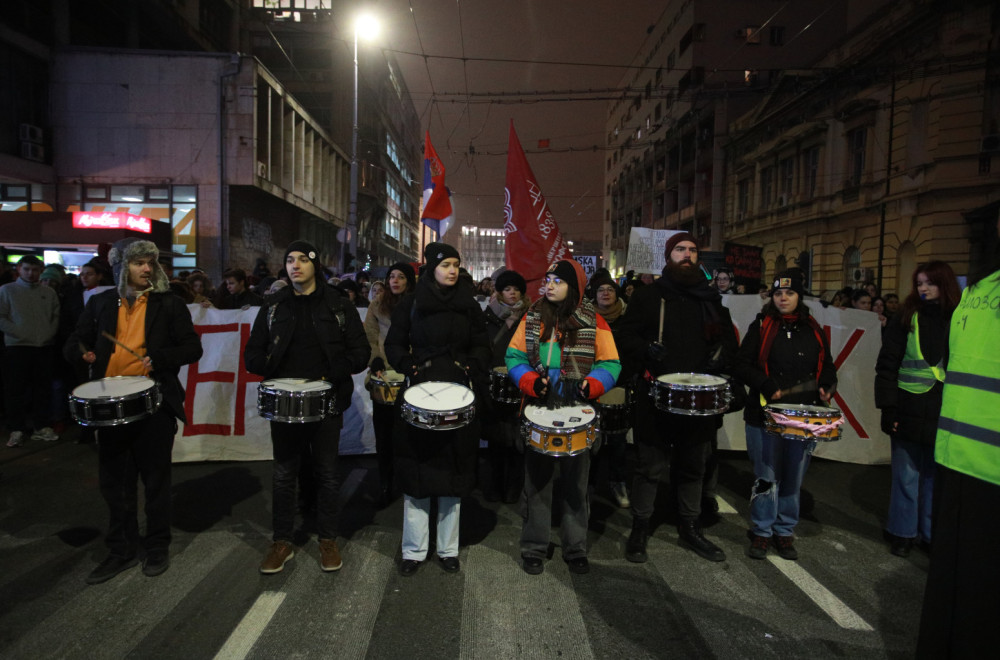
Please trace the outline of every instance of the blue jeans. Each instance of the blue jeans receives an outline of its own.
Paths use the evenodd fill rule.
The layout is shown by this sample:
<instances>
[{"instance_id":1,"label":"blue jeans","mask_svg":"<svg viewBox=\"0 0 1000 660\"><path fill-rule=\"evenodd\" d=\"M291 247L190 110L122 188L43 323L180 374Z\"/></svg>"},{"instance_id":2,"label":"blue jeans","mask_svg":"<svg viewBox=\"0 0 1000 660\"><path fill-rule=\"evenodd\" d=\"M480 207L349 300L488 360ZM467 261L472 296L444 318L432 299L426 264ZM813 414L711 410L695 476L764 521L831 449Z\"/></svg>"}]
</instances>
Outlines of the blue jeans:
<instances>
[{"instance_id":1,"label":"blue jeans","mask_svg":"<svg viewBox=\"0 0 1000 660\"><path fill-rule=\"evenodd\" d=\"M426 559L429 546L429 522L432 498L415 498L404 494L404 519L402 543L402 559L422 561ZM459 526L461 497L436 497L438 505L436 552L440 558L457 557L459 553Z\"/></svg>"},{"instance_id":2,"label":"blue jeans","mask_svg":"<svg viewBox=\"0 0 1000 660\"><path fill-rule=\"evenodd\" d=\"M800 489L816 443L785 439L760 427L746 425L746 440L748 453L753 465L755 481L752 489L750 511L753 533L761 537L782 536L792 536L799 519L800 501Z\"/></svg>"},{"instance_id":3,"label":"blue jeans","mask_svg":"<svg viewBox=\"0 0 1000 660\"><path fill-rule=\"evenodd\" d=\"M894 436L891 440L891 456L892 478L889 509L886 530L891 534L904 538L931 541L931 525L933 485L935 466L934 447L902 439Z\"/></svg>"}]
</instances>

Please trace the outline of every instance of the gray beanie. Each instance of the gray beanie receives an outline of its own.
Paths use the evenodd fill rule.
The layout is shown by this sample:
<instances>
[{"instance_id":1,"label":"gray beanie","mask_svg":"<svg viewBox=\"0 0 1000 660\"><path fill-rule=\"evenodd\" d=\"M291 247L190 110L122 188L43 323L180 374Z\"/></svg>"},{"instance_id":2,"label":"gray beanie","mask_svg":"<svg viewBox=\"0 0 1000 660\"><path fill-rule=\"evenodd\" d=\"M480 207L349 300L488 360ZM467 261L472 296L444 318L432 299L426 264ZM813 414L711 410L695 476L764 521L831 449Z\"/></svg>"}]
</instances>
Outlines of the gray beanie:
<instances>
[{"instance_id":1,"label":"gray beanie","mask_svg":"<svg viewBox=\"0 0 1000 660\"><path fill-rule=\"evenodd\" d=\"M153 242L133 237L128 237L115 242L108 254L108 260L112 268L113 276L120 295L126 297L128 282L127 272L123 275L127 264L141 258L152 258L152 270L151 287L153 292L164 292L169 290L169 281L158 261L160 250Z\"/></svg>"}]
</instances>

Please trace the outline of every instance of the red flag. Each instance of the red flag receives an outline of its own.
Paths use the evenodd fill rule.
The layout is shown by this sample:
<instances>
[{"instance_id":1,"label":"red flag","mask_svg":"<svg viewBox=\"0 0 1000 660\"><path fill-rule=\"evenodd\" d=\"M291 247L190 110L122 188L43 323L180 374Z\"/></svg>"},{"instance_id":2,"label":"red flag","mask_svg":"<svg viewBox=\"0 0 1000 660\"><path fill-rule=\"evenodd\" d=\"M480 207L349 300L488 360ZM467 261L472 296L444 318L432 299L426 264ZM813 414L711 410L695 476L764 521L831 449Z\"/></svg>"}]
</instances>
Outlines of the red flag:
<instances>
[{"instance_id":1,"label":"red flag","mask_svg":"<svg viewBox=\"0 0 1000 660\"><path fill-rule=\"evenodd\" d=\"M527 294L533 301L540 296L545 274L549 265L559 260L572 258L567 245L548 207L542 192L528 163L511 120L510 128L505 190L504 218L506 267L522 274L527 283Z\"/></svg>"},{"instance_id":2,"label":"red flag","mask_svg":"<svg viewBox=\"0 0 1000 660\"><path fill-rule=\"evenodd\" d=\"M423 196L423 208L421 214L421 221L437 233L439 238L443 238L452 224L454 217L450 197L450 192L445 185L445 169L436 152L431 142L428 130L425 135L424 173L423 182L424 189Z\"/></svg>"}]
</instances>

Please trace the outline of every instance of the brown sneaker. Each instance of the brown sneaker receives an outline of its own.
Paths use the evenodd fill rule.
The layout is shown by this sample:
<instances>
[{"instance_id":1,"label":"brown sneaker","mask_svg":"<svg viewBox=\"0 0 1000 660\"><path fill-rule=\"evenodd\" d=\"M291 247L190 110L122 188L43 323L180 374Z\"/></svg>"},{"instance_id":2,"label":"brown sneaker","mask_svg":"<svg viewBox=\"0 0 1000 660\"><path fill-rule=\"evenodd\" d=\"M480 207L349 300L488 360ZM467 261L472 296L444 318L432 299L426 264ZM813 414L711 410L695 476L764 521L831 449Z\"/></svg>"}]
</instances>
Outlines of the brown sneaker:
<instances>
[{"instance_id":1,"label":"brown sneaker","mask_svg":"<svg viewBox=\"0 0 1000 660\"><path fill-rule=\"evenodd\" d=\"M282 571L285 563L293 557L295 553L294 548L291 543L283 541L277 541L272 544L267 555L259 567L260 573L265 574L273 574Z\"/></svg>"},{"instance_id":2,"label":"brown sneaker","mask_svg":"<svg viewBox=\"0 0 1000 660\"><path fill-rule=\"evenodd\" d=\"M323 571L329 572L339 570L342 566L342 561L339 549L335 540L331 539L321 539L319 543L321 555L321 567Z\"/></svg>"}]
</instances>

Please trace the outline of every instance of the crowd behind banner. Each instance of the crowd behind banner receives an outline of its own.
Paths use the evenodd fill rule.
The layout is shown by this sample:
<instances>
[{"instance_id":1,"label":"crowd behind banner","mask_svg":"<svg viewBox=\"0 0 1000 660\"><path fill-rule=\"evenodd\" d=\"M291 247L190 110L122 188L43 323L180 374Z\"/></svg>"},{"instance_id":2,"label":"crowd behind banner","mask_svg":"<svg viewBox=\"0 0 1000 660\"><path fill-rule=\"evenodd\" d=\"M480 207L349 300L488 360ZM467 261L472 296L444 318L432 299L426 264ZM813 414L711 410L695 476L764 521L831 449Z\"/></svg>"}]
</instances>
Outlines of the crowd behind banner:
<instances>
[{"instance_id":1,"label":"crowd behind banner","mask_svg":"<svg viewBox=\"0 0 1000 660\"><path fill-rule=\"evenodd\" d=\"M173 461L178 462L217 460L270 460L271 445L266 422L257 415L257 385L260 379L247 373L242 363L242 353L258 308L226 310L189 305L196 329L201 338L205 353L201 360L181 370L180 378L185 387L189 424L179 426L173 450ZM819 443L816 455L824 458L861 464L880 464L889 462L889 440L879 427L879 414L872 397L875 363L881 344L879 317L867 311L824 306L817 300L807 300L813 315L828 335L840 382L834 405L843 412L847 420L840 442ZM365 373L354 375L355 389L350 408L345 412L341 443L341 454L374 453L371 398L364 389ZM722 302L729 308L739 337L743 335L760 310L762 300L756 295L725 295ZM740 413L725 415L724 425L719 434L719 449L745 450L744 423ZM363 308L359 310L363 320L367 310Z\"/></svg>"}]
</instances>

